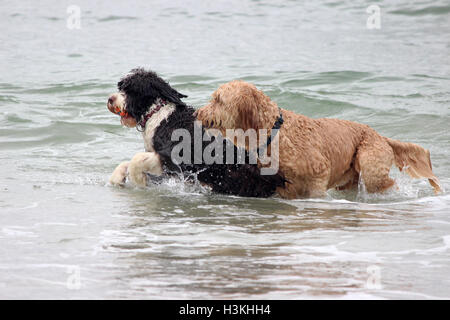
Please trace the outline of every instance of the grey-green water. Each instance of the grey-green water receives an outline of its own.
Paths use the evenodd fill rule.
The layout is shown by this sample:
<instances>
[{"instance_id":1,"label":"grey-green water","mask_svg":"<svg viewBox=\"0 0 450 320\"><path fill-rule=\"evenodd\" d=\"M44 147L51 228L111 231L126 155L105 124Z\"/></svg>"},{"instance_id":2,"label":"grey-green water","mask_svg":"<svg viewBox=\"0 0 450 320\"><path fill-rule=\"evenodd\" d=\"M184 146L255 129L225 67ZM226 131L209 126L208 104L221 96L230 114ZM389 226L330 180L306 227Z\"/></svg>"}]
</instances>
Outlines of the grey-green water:
<instances>
[{"instance_id":1,"label":"grey-green water","mask_svg":"<svg viewBox=\"0 0 450 320\"><path fill-rule=\"evenodd\" d=\"M269 299L332 298L450 298L450 163L449 159L450 87L450 6L447 1L377 1L381 9L381 29L366 28L368 1L209 1L173 1L98 2L74 1L0 1L0 298L82 298L93 299L116 298L246 298ZM118 163L143 150L142 138L136 130L121 127L117 117L106 111L106 100L120 77L138 65L156 70L181 92L190 96L185 101L197 107L204 105L213 91L222 83L238 78L253 82L281 106L312 117L333 117L367 123L387 137L419 143L431 151L434 170L446 191L436 197L425 180L414 181L393 170L400 189L381 196L330 191L327 198L290 201L278 199L251 199L222 196L172 180L144 190L107 186L107 178ZM81 11L81 29L67 28L68 7L75 4Z\"/></svg>"}]
</instances>

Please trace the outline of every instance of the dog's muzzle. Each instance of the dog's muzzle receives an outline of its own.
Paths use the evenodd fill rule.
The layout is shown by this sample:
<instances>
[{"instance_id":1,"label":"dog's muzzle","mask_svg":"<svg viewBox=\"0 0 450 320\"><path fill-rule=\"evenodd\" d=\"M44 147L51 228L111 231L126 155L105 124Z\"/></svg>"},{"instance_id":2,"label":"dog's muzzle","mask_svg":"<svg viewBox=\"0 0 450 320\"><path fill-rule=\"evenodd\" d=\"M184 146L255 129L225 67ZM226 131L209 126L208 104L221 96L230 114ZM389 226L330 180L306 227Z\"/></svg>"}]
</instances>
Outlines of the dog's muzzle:
<instances>
[{"instance_id":1,"label":"dog's muzzle","mask_svg":"<svg viewBox=\"0 0 450 320\"><path fill-rule=\"evenodd\" d=\"M120 93L114 93L108 98L107 105L109 111L122 117L127 116L128 114L125 109L124 104L124 96Z\"/></svg>"},{"instance_id":2,"label":"dog's muzzle","mask_svg":"<svg viewBox=\"0 0 450 320\"><path fill-rule=\"evenodd\" d=\"M123 125L129 127L135 127L136 125L136 120L127 112L124 103L125 105L125 98L123 94L121 93L114 93L108 98L107 105L108 110L113 113L120 116L122 126Z\"/></svg>"}]
</instances>

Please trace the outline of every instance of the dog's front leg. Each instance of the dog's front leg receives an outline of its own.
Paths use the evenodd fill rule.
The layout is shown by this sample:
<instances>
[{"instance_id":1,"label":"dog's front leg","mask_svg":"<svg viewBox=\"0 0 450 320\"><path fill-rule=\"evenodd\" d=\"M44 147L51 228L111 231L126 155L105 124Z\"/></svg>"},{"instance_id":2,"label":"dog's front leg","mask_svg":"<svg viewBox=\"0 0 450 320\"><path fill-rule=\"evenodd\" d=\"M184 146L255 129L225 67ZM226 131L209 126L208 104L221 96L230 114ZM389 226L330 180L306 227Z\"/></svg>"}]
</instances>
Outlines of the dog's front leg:
<instances>
[{"instance_id":1,"label":"dog's front leg","mask_svg":"<svg viewBox=\"0 0 450 320\"><path fill-rule=\"evenodd\" d=\"M118 185L123 186L126 180L128 167L130 163L130 161L125 161L118 165L113 172L109 179L109 183L112 185Z\"/></svg>"},{"instance_id":2,"label":"dog's front leg","mask_svg":"<svg viewBox=\"0 0 450 320\"><path fill-rule=\"evenodd\" d=\"M132 159L128 167L128 175L129 181L139 187L145 187L147 184L147 173L152 175L159 176L163 173L162 165L160 160L159 155L153 152L142 152L136 154Z\"/></svg>"}]
</instances>

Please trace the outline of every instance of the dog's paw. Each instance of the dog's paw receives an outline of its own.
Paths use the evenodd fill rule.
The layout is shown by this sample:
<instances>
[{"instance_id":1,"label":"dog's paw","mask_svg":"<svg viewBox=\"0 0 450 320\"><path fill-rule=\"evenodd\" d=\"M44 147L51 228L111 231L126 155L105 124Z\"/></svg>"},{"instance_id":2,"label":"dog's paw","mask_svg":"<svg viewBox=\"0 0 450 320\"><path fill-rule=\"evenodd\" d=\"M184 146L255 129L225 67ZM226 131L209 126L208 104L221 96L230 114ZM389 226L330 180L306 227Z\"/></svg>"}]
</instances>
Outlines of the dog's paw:
<instances>
[{"instance_id":1,"label":"dog's paw","mask_svg":"<svg viewBox=\"0 0 450 320\"><path fill-rule=\"evenodd\" d=\"M116 167L109 179L109 183L112 185L117 186L123 186L125 183L127 177L127 173L129 164L129 161L125 162L123 162Z\"/></svg>"},{"instance_id":2,"label":"dog's paw","mask_svg":"<svg viewBox=\"0 0 450 320\"><path fill-rule=\"evenodd\" d=\"M160 161L159 157L156 153L150 152L140 152L135 155L132 159L128 168L129 178L130 182L135 185L139 187L145 187L147 184L147 173L155 176L159 176L163 173L162 169L162 165Z\"/></svg>"}]
</instances>

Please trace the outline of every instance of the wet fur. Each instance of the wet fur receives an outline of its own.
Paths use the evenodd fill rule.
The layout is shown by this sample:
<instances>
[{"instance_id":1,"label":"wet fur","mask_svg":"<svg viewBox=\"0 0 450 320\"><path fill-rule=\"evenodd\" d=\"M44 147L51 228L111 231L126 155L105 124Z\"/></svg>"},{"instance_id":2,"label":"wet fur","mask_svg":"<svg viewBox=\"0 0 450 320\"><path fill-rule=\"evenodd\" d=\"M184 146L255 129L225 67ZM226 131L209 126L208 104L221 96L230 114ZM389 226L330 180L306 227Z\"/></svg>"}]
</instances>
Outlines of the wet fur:
<instances>
[{"instance_id":1,"label":"wet fur","mask_svg":"<svg viewBox=\"0 0 450 320\"><path fill-rule=\"evenodd\" d=\"M279 133L279 163L280 171L289 182L283 187L277 188L277 193L284 198L312 197L321 196L330 188L345 189L356 188L360 177L369 193L384 192L395 184L389 176L390 167L394 164L415 178L428 178L435 191L440 192L439 181L432 171L429 151L415 144L402 142L384 137L367 125L345 120L323 118L313 119L282 108L284 122ZM252 84L241 81L233 81L219 87L212 95L210 103L197 111L197 117L206 126L218 129L224 133L226 129L271 129L279 113L277 104Z\"/></svg>"},{"instance_id":2,"label":"wet fur","mask_svg":"<svg viewBox=\"0 0 450 320\"><path fill-rule=\"evenodd\" d=\"M193 142L195 117L193 108L185 104L181 99L186 96L178 92L153 72L142 69L134 69L118 83L119 92L125 96L123 108L134 118L134 122L138 124L157 98L163 99L175 107L174 111L162 120L156 128L150 128L147 123L143 133L144 139L152 141L145 141L147 153L156 153L161 164L163 175L182 174L187 180L197 178L200 182L211 187L213 192L250 197L268 197L275 194L276 188L284 185L285 181L281 175L262 176L257 164L194 164L194 146ZM171 141L172 131L182 128L188 130L192 138L191 163L183 163L178 165L172 162L171 156L172 150L179 142ZM123 172L133 172L138 170L130 170L130 166L142 168L142 162L132 161L128 163L123 163L116 169L118 174L110 179L113 183L124 179ZM235 153L235 160L238 150L230 141L222 139L224 153L226 144L230 144ZM202 142L202 152L207 145L211 142ZM142 154L138 159L148 159L146 155ZM133 179L137 182L142 179L142 175ZM246 154L247 159L246 163L248 163L248 154ZM153 130L149 135L148 130ZM223 154L223 160L227 157Z\"/></svg>"}]
</instances>

